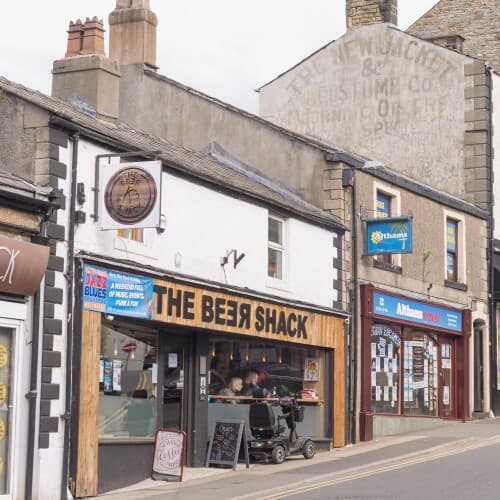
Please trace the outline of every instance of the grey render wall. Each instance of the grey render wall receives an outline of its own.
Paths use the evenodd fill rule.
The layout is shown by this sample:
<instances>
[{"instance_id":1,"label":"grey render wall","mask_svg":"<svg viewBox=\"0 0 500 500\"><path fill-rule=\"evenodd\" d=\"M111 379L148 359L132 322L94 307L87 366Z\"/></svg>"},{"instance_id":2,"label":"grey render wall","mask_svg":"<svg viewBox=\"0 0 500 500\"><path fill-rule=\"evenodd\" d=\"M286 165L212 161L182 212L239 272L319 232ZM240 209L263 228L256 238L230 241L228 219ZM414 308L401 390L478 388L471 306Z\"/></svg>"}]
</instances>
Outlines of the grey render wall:
<instances>
[{"instance_id":1,"label":"grey render wall","mask_svg":"<svg viewBox=\"0 0 500 500\"><path fill-rule=\"evenodd\" d=\"M10 95L0 92L0 163L3 169L16 174L30 181L34 182L36 131L34 128L27 130L24 129L25 118L32 111L32 107Z\"/></svg>"},{"instance_id":2,"label":"grey render wall","mask_svg":"<svg viewBox=\"0 0 500 500\"><path fill-rule=\"evenodd\" d=\"M454 35L461 35L464 39L462 53L493 63L498 69L500 65L500 10L498 0L441 0L431 9L408 28L407 32L422 38L430 38Z\"/></svg>"},{"instance_id":3,"label":"grey render wall","mask_svg":"<svg viewBox=\"0 0 500 500\"><path fill-rule=\"evenodd\" d=\"M196 93L175 82L143 69L142 65L121 66L122 73L120 91L120 119L135 127L180 145L200 151L214 141L240 160L260 169L268 175L286 184L307 200L317 206L323 207L322 186L323 171L326 165L323 151L279 131L271 124L265 124L260 118Z\"/></svg>"},{"instance_id":4,"label":"grey render wall","mask_svg":"<svg viewBox=\"0 0 500 500\"><path fill-rule=\"evenodd\" d=\"M387 24L380 24L356 28L260 89L261 116L283 126L302 133L312 133L366 157L385 162L391 168L456 196L472 198L465 192L464 157L465 112L473 109L464 97L467 84L463 69L471 60L461 55L405 34Z\"/></svg>"}]
</instances>

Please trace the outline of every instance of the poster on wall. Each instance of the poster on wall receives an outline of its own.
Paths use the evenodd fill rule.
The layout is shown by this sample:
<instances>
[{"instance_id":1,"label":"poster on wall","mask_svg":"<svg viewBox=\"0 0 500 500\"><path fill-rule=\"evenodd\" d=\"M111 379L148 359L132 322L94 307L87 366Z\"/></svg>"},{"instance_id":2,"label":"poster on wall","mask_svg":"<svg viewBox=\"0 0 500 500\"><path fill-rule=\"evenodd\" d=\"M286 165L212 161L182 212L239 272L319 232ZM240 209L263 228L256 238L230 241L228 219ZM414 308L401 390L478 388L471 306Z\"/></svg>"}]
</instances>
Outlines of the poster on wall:
<instances>
[{"instance_id":1,"label":"poster on wall","mask_svg":"<svg viewBox=\"0 0 500 500\"><path fill-rule=\"evenodd\" d=\"M319 362L318 358L314 357L305 357L304 381L319 381Z\"/></svg>"},{"instance_id":2,"label":"poster on wall","mask_svg":"<svg viewBox=\"0 0 500 500\"><path fill-rule=\"evenodd\" d=\"M101 165L99 173L100 184L99 189L99 210L102 230L158 227L160 223L161 205L161 180L162 166L160 161L149 161L147 162L121 163L106 165Z\"/></svg>"},{"instance_id":3,"label":"poster on wall","mask_svg":"<svg viewBox=\"0 0 500 500\"><path fill-rule=\"evenodd\" d=\"M120 272L89 265L84 265L83 274L83 308L87 310L96 311L108 314L150 319L152 316L154 283L152 278L144 277Z\"/></svg>"}]
</instances>

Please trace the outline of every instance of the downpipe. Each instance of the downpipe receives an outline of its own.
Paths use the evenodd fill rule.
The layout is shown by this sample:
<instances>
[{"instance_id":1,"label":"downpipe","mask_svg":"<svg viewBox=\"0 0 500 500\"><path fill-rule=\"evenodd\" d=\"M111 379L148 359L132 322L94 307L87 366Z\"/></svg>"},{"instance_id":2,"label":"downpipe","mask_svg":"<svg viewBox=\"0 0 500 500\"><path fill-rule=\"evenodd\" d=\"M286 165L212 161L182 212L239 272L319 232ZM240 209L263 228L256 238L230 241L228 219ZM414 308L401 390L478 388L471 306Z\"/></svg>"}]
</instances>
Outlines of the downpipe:
<instances>
[{"instance_id":1,"label":"downpipe","mask_svg":"<svg viewBox=\"0 0 500 500\"><path fill-rule=\"evenodd\" d=\"M72 388L73 378L73 350L74 280L74 247L76 203L79 133L74 133L70 138L72 146L71 182L70 193L70 206L69 219L66 274L67 286L67 332L66 355L66 376L65 399L65 412L62 416L64 423L63 463L60 499L65 500L71 498L68 487L69 475L69 461L71 441L70 442L71 422Z\"/></svg>"}]
</instances>

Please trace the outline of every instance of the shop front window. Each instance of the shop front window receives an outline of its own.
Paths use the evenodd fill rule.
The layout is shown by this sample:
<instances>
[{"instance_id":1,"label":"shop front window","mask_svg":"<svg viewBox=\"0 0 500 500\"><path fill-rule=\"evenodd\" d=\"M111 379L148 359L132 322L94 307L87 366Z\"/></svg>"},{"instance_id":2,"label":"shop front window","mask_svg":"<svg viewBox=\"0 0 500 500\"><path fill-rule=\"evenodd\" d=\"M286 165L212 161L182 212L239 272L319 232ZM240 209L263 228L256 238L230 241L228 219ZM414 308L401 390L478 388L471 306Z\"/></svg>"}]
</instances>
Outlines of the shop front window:
<instances>
[{"instance_id":1,"label":"shop front window","mask_svg":"<svg viewBox=\"0 0 500 500\"><path fill-rule=\"evenodd\" d=\"M99 387L100 391L99 406L98 432L100 438L118 438L153 437L156 427L157 363L157 343L155 333L131 329L110 324L102 324L100 367Z\"/></svg>"},{"instance_id":2,"label":"shop front window","mask_svg":"<svg viewBox=\"0 0 500 500\"><path fill-rule=\"evenodd\" d=\"M371 331L371 390L372 410L374 413L391 414L396 414L400 413L399 391L399 385L401 341L401 334L400 329L386 325L373 325Z\"/></svg>"},{"instance_id":3,"label":"shop front window","mask_svg":"<svg viewBox=\"0 0 500 500\"><path fill-rule=\"evenodd\" d=\"M412 331L405 337L404 346L404 414L415 416L438 416L438 344L431 336L422 332Z\"/></svg>"},{"instance_id":4,"label":"shop front window","mask_svg":"<svg viewBox=\"0 0 500 500\"><path fill-rule=\"evenodd\" d=\"M256 398L263 398L269 403L277 416L281 413L280 398L287 397L295 398L304 409L304 420L296 425L299 435L327 437L329 420L327 409L331 400L332 387L328 382L328 351L312 347L298 347L282 344L250 341L211 339L210 345L209 384L208 426L210 433L217 419L224 418L243 420L248 423L249 405L255 402Z\"/></svg>"},{"instance_id":5,"label":"shop front window","mask_svg":"<svg viewBox=\"0 0 500 500\"><path fill-rule=\"evenodd\" d=\"M209 393L211 402L221 402L226 401L244 403L252 402L255 389L261 389L264 398L275 399L288 396L303 400L321 402L324 397L324 386L325 354L318 349L306 347L302 348L255 342L226 341L214 340L211 344L211 354L209 376ZM241 389L238 388L241 381Z\"/></svg>"}]
</instances>

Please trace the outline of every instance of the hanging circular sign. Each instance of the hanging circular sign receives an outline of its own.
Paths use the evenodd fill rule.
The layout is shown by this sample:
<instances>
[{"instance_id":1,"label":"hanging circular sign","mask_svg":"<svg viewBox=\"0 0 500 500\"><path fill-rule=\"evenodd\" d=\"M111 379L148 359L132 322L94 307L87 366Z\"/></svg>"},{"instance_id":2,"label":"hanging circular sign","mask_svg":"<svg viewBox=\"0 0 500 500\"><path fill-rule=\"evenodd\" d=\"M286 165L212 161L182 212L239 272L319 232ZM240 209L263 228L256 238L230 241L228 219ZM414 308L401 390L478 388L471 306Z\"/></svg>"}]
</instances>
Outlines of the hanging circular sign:
<instances>
[{"instance_id":1,"label":"hanging circular sign","mask_svg":"<svg viewBox=\"0 0 500 500\"><path fill-rule=\"evenodd\" d=\"M0 344L0 368L4 368L6 366L8 359L8 351L4 344Z\"/></svg>"},{"instance_id":2,"label":"hanging circular sign","mask_svg":"<svg viewBox=\"0 0 500 500\"><path fill-rule=\"evenodd\" d=\"M5 435L5 423L3 419L0 419L0 441L4 439Z\"/></svg>"},{"instance_id":3,"label":"hanging circular sign","mask_svg":"<svg viewBox=\"0 0 500 500\"><path fill-rule=\"evenodd\" d=\"M157 195L157 188L155 180L151 174L143 168L135 167L129 167L118 171L112 176L106 185L104 193L105 205L107 211L112 219L119 223L130 225L138 223L147 217L151 212L155 206Z\"/></svg>"},{"instance_id":4,"label":"hanging circular sign","mask_svg":"<svg viewBox=\"0 0 500 500\"><path fill-rule=\"evenodd\" d=\"M1 383L0 384L0 405L3 405L7 398L7 388L5 384Z\"/></svg>"}]
</instances>

